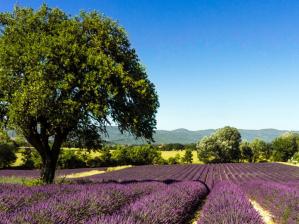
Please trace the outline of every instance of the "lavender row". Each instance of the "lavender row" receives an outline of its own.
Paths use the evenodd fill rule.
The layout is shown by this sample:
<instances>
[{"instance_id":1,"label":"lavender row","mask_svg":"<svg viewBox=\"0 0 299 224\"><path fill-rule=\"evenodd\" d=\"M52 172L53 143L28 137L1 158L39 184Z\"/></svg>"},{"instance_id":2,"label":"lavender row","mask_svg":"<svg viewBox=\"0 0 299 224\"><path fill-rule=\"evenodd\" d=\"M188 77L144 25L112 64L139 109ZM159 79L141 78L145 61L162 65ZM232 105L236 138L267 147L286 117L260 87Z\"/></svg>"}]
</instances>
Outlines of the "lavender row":
<instances>
[{"instance_id":1,"label":"lavender row","mask_svg":"<svg viewBox=\"0 0 299 224\"><path fill-rule=\"evenodd\" d=\"M123 182L137 180L137 181L152 180L165 180L169 179L178 181L187 180L191 181L195 180L204 182L212 189L214 185L221 181L228 180L235 183L241 183L256 180L264 180L281 182L294 181L299 180L299 168L291 166L276 163L244 164L233 163L235 164L220 164L194 165L176 165L168 166L170 165L160 166L140 166L113 172L91 176L89 179L95 182L107 182L112 181Z\"/></svg>"},{"instance_id":2,"label":"lavender row","mask_svg":"<svg viewBox=\"0 0 299 224\"><path fill-rule=\"evenodd\" d=\"M204 185L198 182L194 182L186 181L187 182L176 183L169 185L163 189L148 195L134 202L118 213L106 216L96 216L89 220L88 224L120 224L118 223L127 224L181 224L186 223L188 219L192 216L194 210L201 200L207 195L208 191Z\"/></svg>"},{"instance_id":3,"label":"lavender row","mask_svg":"<svg viewBox=\"0 0 299 224\"><path fill-rule=\"evenodd\" d=\"M238 186L232 183L224 181L224 182L217 183L209 195L205 204L202 210L198 224L233 224L238 223L257 224L261 224L263 223L261 218L257 212L252 206L245 194Z\"/></svg>"},{"instance_id":4,"label":"lavender row","mask_svg":"<svg viewBox=\"0 0 299 224\"><path fill-rule=\"evenodd\" d=\"M255 182L250 182L243 186L243 187L251 199L256 201L265 209L271 212L274 217L274 221L277 223L286 224L299 224L299 181L297 182L280 183L265 181L253 181Z\"/></svg>"},{"instance_id":5,"label":"lavender row","mask_svg":"<svg viewBox=\"0 0 299 224\"><path fill-rule=\"evenodd\" d=\"M114 184L97 184L75 185L52 185L32 188L26 187L22 188L18 187L16 192L6 187L6 190L2 191L0 202L0 212L3 222L9 224L34 223L38 224L47 223L84 223L93 215L110 215L124 206L142 196L162 188L166 185L162 183L153 182L149 183L139 183L126 185Z\"/></svg>"}]
</instances>

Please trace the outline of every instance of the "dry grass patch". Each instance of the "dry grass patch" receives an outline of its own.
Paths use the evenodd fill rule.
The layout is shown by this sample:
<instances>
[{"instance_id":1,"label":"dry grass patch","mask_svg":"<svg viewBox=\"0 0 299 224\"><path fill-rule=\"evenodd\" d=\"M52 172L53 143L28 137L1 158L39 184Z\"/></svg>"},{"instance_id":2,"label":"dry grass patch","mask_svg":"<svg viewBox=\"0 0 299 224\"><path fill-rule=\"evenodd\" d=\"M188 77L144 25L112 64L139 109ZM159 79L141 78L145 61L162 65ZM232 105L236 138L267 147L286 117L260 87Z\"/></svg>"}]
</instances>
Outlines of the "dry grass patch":
<instances>
[{"instance_id":1,"label":"dry grass patch","mask_svg":"<svg viewBox=\"0 0 299 224\"><path fill-rule=\"evenodd\" d=\"M105 171L94 170L90 170L92 171L80 172L71 174L60 176L62 178L77 178L86 177L99 174L105 173Z\"/></svg>"},{"instance_id":2,"label":"dry grass patch","mask_svg":"<svg viewBox=\"0 0 299 224\"><path fill-rule=\"evenodd\" d=\"M278 162L278 163L286 165L294 166L299 167L299 163L294 164L296 163L282 162Z\"/></svg>"},{"instance_id":3,"label":"dry grass patch","mask_svg":"<svg viewBox=\"0 0 299 224\"><path fill-rule=\"evenodd\" d=\"M273 217L270 212L261 207L260 204L253 200L249 200L254 208L260 215L265 224L275 224Z\"/></svg>"}]
</instances>

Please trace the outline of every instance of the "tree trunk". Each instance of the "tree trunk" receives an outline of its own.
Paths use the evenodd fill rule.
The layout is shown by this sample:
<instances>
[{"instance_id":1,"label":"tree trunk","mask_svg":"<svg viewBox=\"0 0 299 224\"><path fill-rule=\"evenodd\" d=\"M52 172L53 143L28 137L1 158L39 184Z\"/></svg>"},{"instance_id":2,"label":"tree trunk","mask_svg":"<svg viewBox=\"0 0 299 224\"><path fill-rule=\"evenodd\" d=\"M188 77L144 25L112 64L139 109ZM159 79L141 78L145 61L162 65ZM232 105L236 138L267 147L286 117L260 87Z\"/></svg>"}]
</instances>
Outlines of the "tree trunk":
<instances>
[{"instance_id":1,"label":"tree trunk","mask_svg":"<svg viewBox=\"0 0 299 224\"><path fill-rule=\"evenodd\" d=\"M55 177L55 173L57 164L57 161L56 156L48 155L43 162L43 165L41 171L41 178L43 182L49 184L53 183Z\"/></svg>"},{"instance_id":2,"label":"tree trunk","mask_svg":"<svg viewBox=\"0 0 299 224\"><path fill-rule=\"evenodd\" d=\"M49 184L53 183L55 177L55 173L59 155L61 148L61 146L66 137L68 132L62 133L64 134L58 133L60 134L55 135L54 140L52 147L50 147L48 140L48 136L45 132L43 126L41 128L41 133L39 134L35 131L34 133L34 131L25 136L28 142L33 146L34 146L40 155L42 159L41 178L44 183Z\"/></svg>"}]
</instances>

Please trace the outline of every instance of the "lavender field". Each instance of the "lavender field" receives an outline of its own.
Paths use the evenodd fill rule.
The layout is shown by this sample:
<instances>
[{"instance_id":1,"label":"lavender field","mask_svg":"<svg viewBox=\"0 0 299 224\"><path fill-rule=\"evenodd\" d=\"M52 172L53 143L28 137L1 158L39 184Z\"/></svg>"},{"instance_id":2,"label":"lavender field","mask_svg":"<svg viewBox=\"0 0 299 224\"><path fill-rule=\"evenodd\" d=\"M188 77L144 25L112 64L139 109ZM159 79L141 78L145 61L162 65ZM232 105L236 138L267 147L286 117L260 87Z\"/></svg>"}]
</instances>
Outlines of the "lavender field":
<instances>
[{"instance_id":1,"label":"lavender field","mask_svg":"<svg viewBox=\"0 0 299 224\"><path fill-rule=\"evenodd\" d=\"M22 224L37 223L93 223L114 224L118 223L131 224L137 223L154 224L158 223L162 224L191 223L205 224L220 223L226 224L241 223L258 223L299 224L299 168L276 163L242 164L234 164L144 166L133 167L74 180L68 184L56 184L41 186L28 187L20 185L2 184L0 190L0 223ZM21 171L9 171L1 170L0 175L25 176ZM257 203L269 215L268 219L261 210L256 207ZM37 171L31 171L33 175Z\"/></svg>"}]
</instances>

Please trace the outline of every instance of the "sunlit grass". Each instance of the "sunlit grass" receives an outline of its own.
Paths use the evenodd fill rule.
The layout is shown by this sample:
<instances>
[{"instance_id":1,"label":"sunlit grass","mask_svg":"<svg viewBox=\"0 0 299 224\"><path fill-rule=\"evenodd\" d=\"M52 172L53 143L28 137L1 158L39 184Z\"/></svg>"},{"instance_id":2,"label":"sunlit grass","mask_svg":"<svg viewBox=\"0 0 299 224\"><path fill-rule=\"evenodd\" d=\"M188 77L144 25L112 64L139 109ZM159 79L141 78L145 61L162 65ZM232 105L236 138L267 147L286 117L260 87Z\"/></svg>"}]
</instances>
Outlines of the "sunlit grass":
<instances>
[{"instance_id":1,"label":"sunlit grass","mask_svg":"<svg viewBox=\"0 0 299 224\"><path fill-rule=\"evenodd\" d=\"M296 163L284 162L277 162L285 165L287 165L299 167L299 163L294 164Z\"/></svg>"},{"instance_id":2,"label":"sunlit grass","mask_svg":"<svg viewBox=\"0 0 299 224\"><path fill-rule=\"evenodd\" d=\"M167 159L171 158L169 157L175 157L178 153L182 159L183 155L184 157L185 151L186 150L174 150L172 151L161 151L162 158ZM197 153L196 151L192 151L193 159L192 163L197 164L202 164L202 163L198 158Z\"/></svg>"},{"instance_id":3,"label":"sunlit grass","mask_svg":"<svg viewBox=\"0 0 299 224\"><path fill-rule=\"evenodd\" d=\"M125 166L121 166L111 167L107 168L107 172L115 171L128 168L133 166L131 165L123 165Z\"/></svg>"},{"instance_id":4,"label":"sunlit grass","mask_svg":"<svg viewBox=\"0 0 299 224\"><path fill-rule=\"evenodd\" d=\"M38 178L31 178L21 177L12 176L8 177L0 177L0 184L20 184L28 186L42 185L42 181Z\"/></svg>"},{"instance_id":5,"label":"sunlit grass","mask_svg":"<svg viewBox=\"0 0 299 224\"><path fill-rule=\"evenodd\" d=\"M61 175L57 177L56 178L55 182L59 183L63 183L68 179L72 179L86 177L105 173L124 169L131 167L133 166L131 165L123 165L125 166L109 167L104 171L105 170L92 170L83 172L79 172L66 175ZM29 186L40 185L42 184L41 180L38 178L19 177L15 176L3 177L5 176L0 176L0 184L21 184Z\"/></svg>"},{"instance_id":6,"label":"sunlit grass","mask_svg":"<svg viewBox=\"0 0 299 224\"><path fill-rule=\"evenodd\" d=\"M61 178L77 178L86 177L99 174L105 173L105 171L93 170L89 171L83 172L74 173L66 175L63 175L59 177Z\"/></svg>"}]
</instances>

